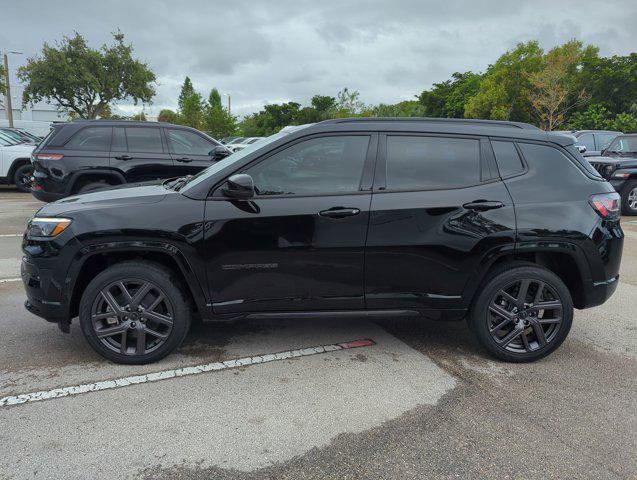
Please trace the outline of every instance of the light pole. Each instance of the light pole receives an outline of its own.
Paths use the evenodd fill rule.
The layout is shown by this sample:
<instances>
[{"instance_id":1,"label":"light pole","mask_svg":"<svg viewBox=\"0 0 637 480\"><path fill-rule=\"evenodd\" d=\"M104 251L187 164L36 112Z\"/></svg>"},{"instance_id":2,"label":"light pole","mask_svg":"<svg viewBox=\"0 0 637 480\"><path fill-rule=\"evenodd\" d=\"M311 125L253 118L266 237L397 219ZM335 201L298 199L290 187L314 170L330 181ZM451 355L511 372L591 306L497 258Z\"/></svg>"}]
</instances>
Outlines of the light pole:
<instances>
[{"instance_id":1,"label":"light pole","mask_svg":"<svg viewBox=\"0 0 637 480\"><path fill-rule=\"evenodd\" d=\"M226 93L223 95L228 97L228 114L231 115L231 95Z\"/></svg>"},{"instance_id":2,"label":"light pole","mask_svg":"<svg viewBox=\"0 0 637 480\"><path fill-rule=\"evenodd\" d=\"M7 53L18 54L22 54L22 52L10 51L4 51L4 55L3 55L5 75L5 96L7 117L10 128L14 126L13 118L12 103L10 85L10 78L8 61L8 57Z\"/></svg>"}]
</instances>

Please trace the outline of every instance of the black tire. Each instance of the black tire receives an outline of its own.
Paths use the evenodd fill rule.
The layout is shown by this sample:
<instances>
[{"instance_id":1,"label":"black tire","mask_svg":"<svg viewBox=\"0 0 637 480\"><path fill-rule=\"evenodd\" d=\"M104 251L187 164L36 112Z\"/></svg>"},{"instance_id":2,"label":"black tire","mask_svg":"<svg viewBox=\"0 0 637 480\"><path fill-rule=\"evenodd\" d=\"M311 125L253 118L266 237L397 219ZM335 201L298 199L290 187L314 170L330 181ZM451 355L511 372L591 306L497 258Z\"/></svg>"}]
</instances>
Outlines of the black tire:
<instances>
[{"instance_id":1,"label":"black tire","mask_svg":"<svg viewBox=\"0 0 637 480\"><path fill-rule=\"evenodd\" d=\"M109 183L103 182L90 182L81 186L77 191L78 194L87 193L107 188L111 186Z\"/></svg>"},{"instance_id":2,"label":"black tire","mask_svg":"<svg viewBox=\"0 0 637 480\"><path fill-rule=\"evenodd\" d=\"M31 192L31 177L33 173L33 167L30 163L26 163L19 166L15 171L13 177L13 182L19 191L24 192Z\"/></svg>"},{"instance_id":3,"label":"black tire","mask_svg":"<svg viewBox=\"0 0 637 480\"><path fill-rule=\"evenodd\" d=\"M156 263L144 261L127 261L113 265L96 276L89 284L83 294L80 302L79 317L82 332L92 348L104 357L117 363L128 364L143 364L155 362L165 357L181 345L189 330L192 316L191 307L184 289L172 271ZM160 296L164 298L156 307L152 307ZM130 289L130 284L139 284L138 290ZM130 297L126 296L119 284L123 285ZM148 284L147 293L142 291ZM136 300L138 292L142 298ZM109 298L102 293L107 292ZM116 309L117 315L112 314Z\"/></svg>"},{"instance_id":4,"label":"black tire","mask_svg":"<svg viewBox=\"0 0 637 480\"><path fill-rule=\"evenodd\" d=\"M622 190L621 194L622 212L625 215L630 215L632 216L637 215L637 180L631 180L626 184Z\"/></svg>"},{"instance_id":5,"label":"black tire","mask_svg":"<svg viewBox=\"0 0 637 480\"><path fill-rule=\"evenodd\" d=\"M514 263L496 268L484 282L484 286L475 299L469 316L469 326L483 346L496 358L509 362L532 362L547 356L561 345L570 331L573 317L573 306L570 292L562 280L551 271L530 263ZM538 301L534 302L538 291L540 291ZM520 296L524 296L524 302L520 301ZM526 289L522 286L528 281ZM537 305L532 308L529 304Z\"/></svg>"}]
</instances>

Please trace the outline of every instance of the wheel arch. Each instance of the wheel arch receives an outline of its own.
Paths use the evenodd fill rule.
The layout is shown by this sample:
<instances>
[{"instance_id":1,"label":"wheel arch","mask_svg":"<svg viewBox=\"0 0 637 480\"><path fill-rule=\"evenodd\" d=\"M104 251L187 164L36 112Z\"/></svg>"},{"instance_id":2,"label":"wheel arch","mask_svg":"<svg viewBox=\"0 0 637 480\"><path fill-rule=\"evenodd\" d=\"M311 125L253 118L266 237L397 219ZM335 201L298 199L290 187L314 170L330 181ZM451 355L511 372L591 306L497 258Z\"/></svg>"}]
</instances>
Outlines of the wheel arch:
<instances>
[{"instance_id":1,"label":"wheel arch","mask_svg":"<svg viewBox=\"0 0 637 480\"><path fill-rule=\"evenodd\" d=\"M30 158L26 157L18 157L13 160L6 177L9 182L12 183L15 172L22 165L31 163Z\"/></svg>"},{"instance_id":2,"label":"wheel arch","mask_svg":"<svg viewBox=\"0 0 637 480\"><path fill-rule=\"evenodd\" d=\"M116 170L104 169L93 169L86 171L81 171L74 174L69 182L68 193L75 193L79 187L91 181L107 180L114 183L108 183L111 185L119 185L127 183L126 179L122 173Z\"/></svg>"},{"instance_id":3,"label":"wheel arch","mask_svg":"<svg viewBox=\"0 0 637 480\"><path fill-rule=\"evenodd\" d=\"M143 260L153 262L169 268L175 275L175 279L182 284L194 307L204 316L207 311L206 297L200 281L182 252L175 245L134 242L118 242L106 244L93 245L80 251L81 260L76 263L67 276L69 307L70 319L78 316L80 300L90 280L103 270L118 263L131 260Z\"/></svg>"}]
</instances>

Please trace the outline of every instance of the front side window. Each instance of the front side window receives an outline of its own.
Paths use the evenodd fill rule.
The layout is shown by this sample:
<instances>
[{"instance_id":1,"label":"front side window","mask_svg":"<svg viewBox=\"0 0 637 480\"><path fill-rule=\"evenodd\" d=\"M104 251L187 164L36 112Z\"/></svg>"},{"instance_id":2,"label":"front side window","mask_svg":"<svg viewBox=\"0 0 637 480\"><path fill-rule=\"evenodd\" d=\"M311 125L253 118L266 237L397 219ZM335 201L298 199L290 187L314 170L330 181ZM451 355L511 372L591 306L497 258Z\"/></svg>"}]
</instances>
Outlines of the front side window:
<instances>
[{"instance_id":1,"label":"front side window","mask_svg":"<svg viewBox=\"0 0 637 480\"><path fill-rule=\"evenodd\" d=\"M390 190L417 190L438 189L474 185L480 183L480 145L478 140L457 138L413 136L388 136L387 144L386 188Z\"/></svg>"},{"instance_id":2,"label":"front side window","mask_svg":"<svg viewBox=\"0 0 637 480\"><path fill-rule=\"evenodd\" d=\"M245 172L252 176L258 195L309 195L357 192L359 189L369 142L369 136L334 136L316 138L303 141L289 147L271 156L254 166L248 168Z\"/></svg>"},{"instance_id":3,"label":"front side window","mask_svg":"<svg viewBox=\"0 0 637 480\"><path fill-rule=\"evenodd\" d=\"M163 151L160 128L136 127L128 127L124 129L129 152L152 153L162 153Z\"/></svg>"},{"instance_id":4,"label":"front side window","mask_svg":"<svg viewBox=\"0 0 637 480\"><path fill-rule=\"evenodd\" d=\"M212 151L216 145L203 137L195 133L186 130L168 129L167 134L172 153L183 155L201 155L210 156Z\"/></svg>"},{"instance_id":5,"label":"front side window","mask_svg":"<svg viewBox=\"0 0 637 480\"><path fill-rule=\"evenodd\" d=\"M597 150L604 150L617 135L618 134L610 133L599 133L601 134L597 134Z\"/></svg>"},{"instance_id":6,"label":"front side window","mask_svg":"<svg viewBox=\"0 0 637 480\"><path fill-rule=\"evenodd\" d=\"M584 133L586 134L583 134L577 138L577 145L580 146L585 146L588 152L589 151L594 151L595 149L594 139L593 134L589 133Z\"/></svg>"},{"instance_id":7,"label":"front side window","mask_svg":"<svg viewBox=\"0 0 637 480\"><path fill-rule=\"evenodd\" d=\"M65 147L68 149L82 150L99 151L104 151L109 152L110 146L112 127L88 127L80 130L66 143Z\"/></svg>"}]
</instances>

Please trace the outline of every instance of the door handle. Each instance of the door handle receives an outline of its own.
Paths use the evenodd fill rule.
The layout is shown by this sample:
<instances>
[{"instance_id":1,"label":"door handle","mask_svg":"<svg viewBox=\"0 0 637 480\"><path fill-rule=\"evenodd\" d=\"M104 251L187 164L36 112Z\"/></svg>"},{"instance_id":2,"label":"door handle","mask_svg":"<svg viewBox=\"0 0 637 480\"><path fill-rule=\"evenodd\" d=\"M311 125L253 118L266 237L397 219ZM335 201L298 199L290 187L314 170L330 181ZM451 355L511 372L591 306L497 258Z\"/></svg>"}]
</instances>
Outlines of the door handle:
<instances>
[{"instance_id":1,"label":"door handle","mask_svg":"<svg viewBox=\"0 0 637 480\"><path fill-rule=\"evenodd\" d=\"M129 155L122 155L114 157L119 160L123 160L125 161L133 159L133 157Z\"/></svg>"},{"instance_id":2,"label":"door handle","mask_svg":"<svg viewBox=\"0 0 637 480\"><path fill-rule=\"evenodd\" d=\"M338 219L356 215L360 214L360 209L356 208L334 207L327 210L320 211L319 215L326 217Z\"/></svg>"},{"instance_id":3,"label":"door handle","mask_svg":"<svg viewBox=\"0 0 637 480\"><path fill-rule=\"evenodd\" d=\"M499 201L475 200L475 201L464 204L463 205L464 208L469 210L482 211L497 209L504 207L503 203Z\"/></svg>"},{"instance_id":4,"label":"door handle","mask_svg":"<svg viewBox=\"0 0 637 480\"><path fill-rule=\"evenodd\" d=\"M192 162L192 159L187 157L184 157L175 159L177 161L183 163L187 163Z\"/></svg>"}]
</instances>

